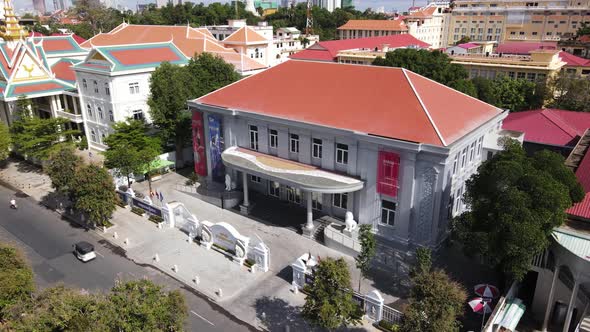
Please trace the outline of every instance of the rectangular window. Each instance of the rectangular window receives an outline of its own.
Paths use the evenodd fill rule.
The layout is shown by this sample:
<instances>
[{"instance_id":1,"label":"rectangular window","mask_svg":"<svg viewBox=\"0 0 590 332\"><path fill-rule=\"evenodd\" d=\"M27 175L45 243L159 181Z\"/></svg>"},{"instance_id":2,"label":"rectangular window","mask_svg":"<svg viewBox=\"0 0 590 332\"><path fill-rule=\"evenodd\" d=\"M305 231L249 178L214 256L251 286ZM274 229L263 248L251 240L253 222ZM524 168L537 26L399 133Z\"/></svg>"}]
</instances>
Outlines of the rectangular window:
<instances>
[{"instance_id":1,"label":"rectangular window","mask_svg":"<svg viewBox=\"0 0 590 332\"><path fill-rule=\"evenodd\" d=\"M475 154L475 142L473 142L470 147L470 154L469 161L472 162Z\"/></svg>"},{"instance_id":2,"label":"rectangular window","mask_svg":"<svg viewBox=\"0 0 590 332\"><path fill-rule=\"evenodd\" d=\"M524 79L525 77L525 73L523 72L518 72L517 75L517 79Z\"/></svg>"},{"instance_id":3,"label":"rectangular window","mask_svg":"<svg viewBox=\"0 0 590 332\"><path fill-rule=\"evenodd\" d=\"M336 146L336 161L337 163L346 165L348 162L348 145L339 143L337 143Z\"/></svg>"},{"instance_id":4,"label":"rectangular window","mask_svg":"<svg viewBox=\"0 0 590 332\"><path fill-rule=\"evenodd\" d=\"M108 84L109 83L104 83L105 93L106 95L110 95L110 88Z\"/></svg>"},{"instance_id":5,"label":"rectangular window","mask_svg":"<svg viewBox=\"0 0 590 332\"><path fill-rule=\"evenodd\" d=\"M87 80L85 79L83 79L82 82L83 88L86 90L88 86L87 84Z\"/></svg>"},{"instance_id":6,"label":"rectangular window","mask_svg":"<svg viewBox=\"0 0 590 332\"><path fill-rule=\"evenodd\" d=\"M467 147L462 151L461 168L464 168L466 163L467 155Z\"/></svg>"},{"instance_id":7,"label":"rectangular window","mask_svg":"<svg viewBox=\"0 0 590 332\"><path fill-rule=\"evenodd\" d=\"M480 137L478 141L477 154L477 156L480 156L481 155L482 147L483 137Z\"/></svg>"},{"instance_id":8,"label":"rectangular window","mask_svg":"<svg viewBox=\"0 0 590 332\"><path fill-rule=\"evenodd\" d=\"M516 78L515 77L515 72L511 71L508 72L508 77L512 79Z\"/></svg>"},{"instance_id":9,"label":"rectangular window","mask_svg":"<svg viewBox=\"0 0 590 332\"><path fill-rule=\"evenodd\" d=\"M536 77L536 73L527 73L526 78L527 80L532 82L535 81Z\"/></svg>"},{"instance_id":10,"label":"rectangular window","mask_svg":"<svg viewBox=\"0 0 590 332\"><path fill-rule=\"evenodd\" d=\"M383 200L381 206L382 204L382 207L381 212L382 210L381 219L381 224L392 226L394 225L396 207L396 203L388 201Z\"/></svg>"},{"instance_id":11,"label":"rectangular window","mask_svg":"<svg viewBox=\"0 0 590 332\"><path fill-rule=\"evenodd\" d=\"M314 138L313 140L312 147L312 157L315 158L321 159L322 157L322 141L323 140Z\"/></svg>"},{"instance_id":12,"label":"rectangular window","mask_svg":"<svg viewBox=\"0 0 590 332\"><path fill-rule=\"evenodd\" d=\"M457 170L459 154L456 154L454 160L453 165L453 169L452 174L455 175Z\"/></svg>"},{"instance_id":13,"label":"rectangular window","mask_svg":"<svg viewBox=\"0 0 590 332\"><path fill-rule=\"evenodd\" d=\"M461 193L462 195L462 188L459 188L456 193L455 202L455 212L459 212L460 210L462 198Z\"/></svg>"},{"instance_id":14,"label":"rectangular window","mask_svg":"<svg viewBox=\"0 0 590 332\"><path fill-rule=\"evenodd\" d=\"M322 193L312 192L312 208L316 210L322 210Z\"/></svg>"},{"instance_id":15,"label":"rectangular window","mask_svg":"<svg viewBox=\"0 0 590 332\"><path fill-rule=\"evenodd\" d=\"M134 83L129 83L129 88L130 94L139 94L139 83L137 82L132 82Z\"/></svg>"},{"instance_id":16,"label":"rectangular window","mask_svg":"<svg viewBox=\"0 0 590 332\"><path fill-rule=\"evenodd\" d=\"M251 125L249 126L250 144L250 149L257 151L258 149L258 130L257 126Z\"/></svg>"},{"instance_id":17,"label":"rectangular window","mask_svg":"<svg viewBox=\"0 0 590 332\"><path fill-rule=\"evenodd\" d=\"M138 120L140 121L144 120L144 115L142 110L134 110L132 115L134 120Z\"/></svg>"},{"instance_id":18,"label":"rectangular window","mask_svg":"<svg viewBox=\"0 0 590 332\"><path fill-rule=\"evenodd\" d=\"M333 194L333 206L336 207L343 209L347 209L347 203L348 195L347 193L343 193L341 194Z\"/></svg>"},{"instance_id":19,"label":"rectangular window","mask_svg":"<svg viewBox=\"0 0 590 332\"><path fill-rule=\"evenodd\" d=\"M257 183L261 183L261 178L257 176L253 175L251 175L251 182Z\"/></svg>"},{"instance_id":20,"label":"rectangular window","mask_svg":"<svg viewBox=\"0 0 590 332\"><path fill-rule=\"evenodd\" d=\"M290 137L290 152L295 153L299 153L299 135L295 134L291 134Z\"/></svg>"},{"instance_id":21,"label":"rectangular window","mask_svg":"<svg viewBox=\"0 0 590 332\"><path fill-rule=\"evenodd\" d=\"M114 115L112 110L109 110L109 118L110 122L114 122Z\"/></svg>"},{"instance_id":22,"label":"rectangular window","mask_svg":"<svg viewBox=\"0 0 590 332\"><path fill-rule=\"evenodd\" d=\"M99 93L99 91L98 84L96 80L94 80L93 83L94 87L94 91L95 93Z\"/></svg>"},{"instance_id":23,"label":"rectangular window","mask_svg":"<svg viewBox=\"0 0 590 332\"><path fill-rule=\"evenodd\" d=\"M270 181L269 184L269 195L275 197L280 197L280 185L278 182Z\"/></svg>"},{"instance_id":24,"label":"rectangular window","mask_svg":"<svg viewBox=\"0 0 590 332\"><path fill-rule=\"evenodd\" d=\"M273 148L277 148L278 146L278 131L276 130L271 129L269 132L269 137L270 147Z\"/></svg>"}]
</instances>

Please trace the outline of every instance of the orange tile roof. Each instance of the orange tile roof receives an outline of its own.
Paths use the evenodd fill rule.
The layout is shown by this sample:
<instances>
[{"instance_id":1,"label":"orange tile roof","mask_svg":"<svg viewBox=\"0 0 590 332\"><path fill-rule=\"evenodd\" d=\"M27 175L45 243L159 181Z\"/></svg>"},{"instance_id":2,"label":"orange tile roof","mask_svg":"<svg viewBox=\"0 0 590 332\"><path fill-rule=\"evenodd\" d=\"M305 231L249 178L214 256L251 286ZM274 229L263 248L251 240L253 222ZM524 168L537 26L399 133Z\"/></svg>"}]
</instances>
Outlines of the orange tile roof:
<instances>
[{"instance_id":1,"label":"orange tile roof","mask_svg":"<svg viewBox=\"0 0 590 332\"><path fill-rule=\"evenodd\" d=\"M267 39L249 27L246 26L239 29L233 33L223 40L223 43L227 43L236 44L236 43L243 44L254 44L266 43L269 41Z\"/></svg>"},{"instance_id":2,"label":"orange tile roof","mask_svg":"<svg viewBox=\"0 0 590 332\"><path fill-rule=\"evenodd\" d=\"M94 46L104 46L125 45L149 43L159 43L172 41L185 56L192 57L196 54L207 52L221 56L228 62L233 64L239 70L243 72L266 68L255 60L247 59L241 60L239 54L233 49L224 47L220 42L216 40L208 30L203 28L193 28L185 26L138 25L130 25L125 23L118 26L108 33L101 33L84 42L81 46L87 48L91 48Z\"/></svg>"},{"instance_id":3,"label":"orange tile roof","mask_svg":"<svg viewBox=\"0 0 590 332\"><path fill-rule=\"evenodd\" d=\"M416 11L409 14L410 15L405 15L405 18L426 18L430 17L434 14L438 7L432 6Z\"/></svg>"},{"instance_id":4,"label":"orange tile roof","mask_svg":"<svg viewBox=\"0 0 590 332\"><path fill-rule=\"evenodd\" d=\"M233 109L240 112L261 114L278 118L359 132L384 137L439 146L447 146L501 113L502 110L409 71L399 68L338 64L334 63L301 61L292 60L271 68L195 100L194 103ZM300 98L303 90L306 98Z\"/></svg>"},{"instance_id":5,"label":"orange tile roof","mask_svg":"<svg viewBox=\"0 0 590 332\"><path fill-rule=\"evenodd\" d=\"M405 23L401 20L349 20L347 23L339 27L338 30L374 30L397 31L407 31L408 29Z\"/></svg>"}]
</instances>

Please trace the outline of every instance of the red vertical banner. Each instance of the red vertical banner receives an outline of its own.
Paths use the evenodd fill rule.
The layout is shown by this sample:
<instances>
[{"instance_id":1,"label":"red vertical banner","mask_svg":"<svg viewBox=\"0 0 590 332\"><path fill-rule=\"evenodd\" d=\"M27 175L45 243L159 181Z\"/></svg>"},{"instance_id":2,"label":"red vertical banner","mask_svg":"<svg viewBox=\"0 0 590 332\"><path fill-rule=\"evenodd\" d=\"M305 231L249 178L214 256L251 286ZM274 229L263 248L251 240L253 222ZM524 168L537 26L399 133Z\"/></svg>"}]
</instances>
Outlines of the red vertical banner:
<instances>
[{"instance_id":1,"label":"red vertical banner","mask_svg":"<svg viewBox=\"0 0 590 332\"><path fill-rule=\"evenodd\" d=\"M399 186L399 174L400 156L396 153L384 151L379 151L378 160L377 192L389 196L396 197Z\"/></svg>"},{"instance_id":2,"label":"red vertical banner","mask_svg":"<svg viewBox=\"0 0 590 332\"><path fill-rule=\"evenodd\" d=\"M194 165L194 170L196 174L203 176L207 176L206 148L205 147L204 128L203 113L193 110L192 115L192 135L193 143Z\"/></svg>"}]
</instances>

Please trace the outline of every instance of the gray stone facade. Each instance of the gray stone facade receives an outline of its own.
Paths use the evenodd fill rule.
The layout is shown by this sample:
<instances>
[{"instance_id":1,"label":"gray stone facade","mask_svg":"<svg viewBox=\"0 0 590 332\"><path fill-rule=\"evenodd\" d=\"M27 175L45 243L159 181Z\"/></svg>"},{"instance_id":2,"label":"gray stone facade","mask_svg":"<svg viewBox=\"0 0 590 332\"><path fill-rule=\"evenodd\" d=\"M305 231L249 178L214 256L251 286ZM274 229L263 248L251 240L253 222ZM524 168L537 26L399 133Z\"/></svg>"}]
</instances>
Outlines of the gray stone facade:
<instances>
[{"instance_id":1,"label":"gray stone facade","mask_svg":"<svg viewBox=\"0 0 590 332\"><path fill-rule=\"evenodd\" d=\"M442 147L373 136L355 132L294 121L189 102L192 112L202 112L205 119L210 114L221 115L225 149L235 146L251 149L250 138L250 126L256 126L258 136L257 151L306 164L318 166L325 170L347 175L364 181L364 188L348 195L348 209L353 212L356 221L360 224L371 224L377 234L401 244L413 244L435 247L446 237L449 217L462 211L466 207L454 197L464 192L464 182L475 172L490 150L484 145L486 141L497 141L501 134L501 123L506 114L502 113L446 147ZM378 155L380 150L395 152L400 156L399 186L396 198L377 193ZM323 194L321 198L321 211L326 214L343 219L346 210L333 204L333 194ZM392 202L396 204L394 222L389 224L382 223L382 202ZM270 183L261 176L259 184L248 177L250 189L268 195ZM348 149L348 163L337 163L337 144L345 144ZM313 139L320 139L322 148L321 158L313 158ZM298 136L299 153L290 152L290 138L293 134ZM278 140L276 148L270 145L270 130L276 131ZM206 143L208 173L211 177L210 148ZM300 205L306 207L306 193L300 193ZM238 174L228 166L226 170L236 180ZM209 129L205 120L205 140L208 141ZM281 190L280 199L287 199L285 190Z\"/></svg>"}]
</instances>

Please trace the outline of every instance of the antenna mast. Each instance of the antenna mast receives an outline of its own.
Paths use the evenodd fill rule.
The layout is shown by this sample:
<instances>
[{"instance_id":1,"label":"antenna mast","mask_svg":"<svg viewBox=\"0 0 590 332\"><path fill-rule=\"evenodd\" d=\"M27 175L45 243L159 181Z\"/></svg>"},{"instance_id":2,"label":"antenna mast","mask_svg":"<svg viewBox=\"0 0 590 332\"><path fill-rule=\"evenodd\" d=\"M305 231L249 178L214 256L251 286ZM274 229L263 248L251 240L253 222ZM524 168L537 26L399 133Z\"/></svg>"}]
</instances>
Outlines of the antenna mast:
<instances>
[{"instance_id":1,"label":"antenna mast","mask_svg":"<svg viewBox=\"0 0 590 332\"><path fill-rule=\"evenodd\" d=\"M311 10L312 8L312 2L311 0L307 0L306 26L305 30L305 34L308 36L312 35L313 33L313 19Z\"/></svg>"}]
</instances>

